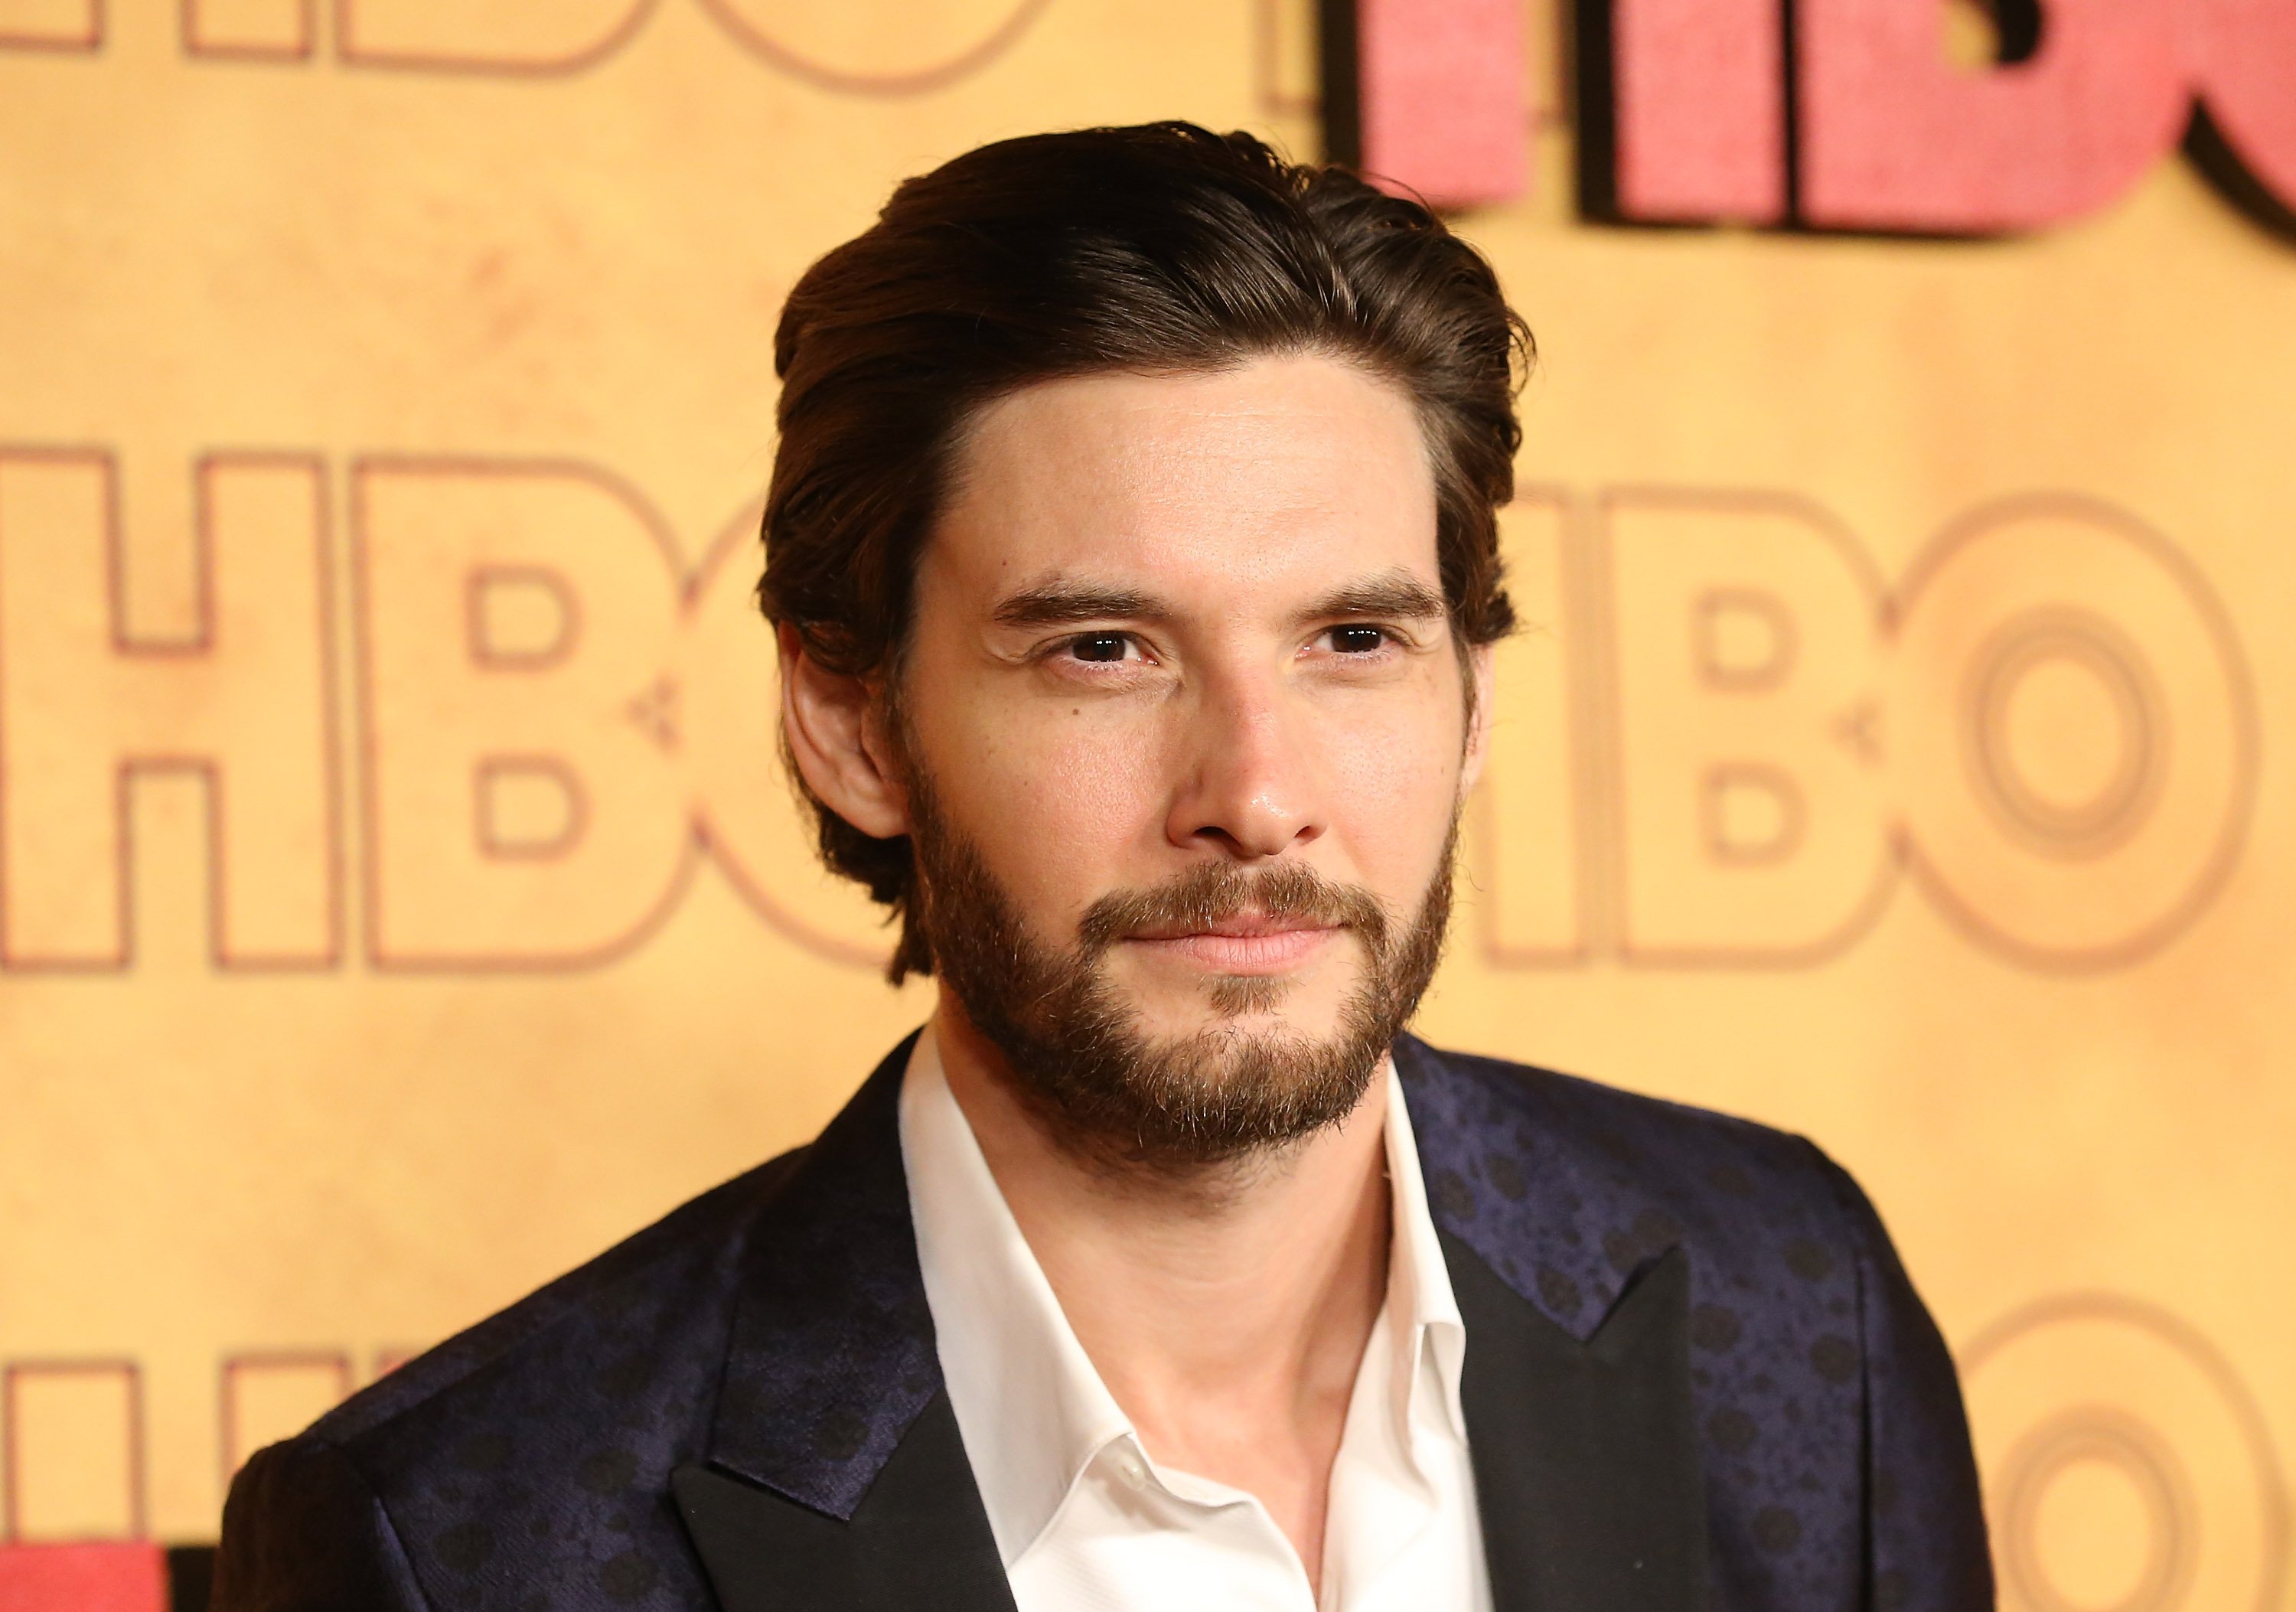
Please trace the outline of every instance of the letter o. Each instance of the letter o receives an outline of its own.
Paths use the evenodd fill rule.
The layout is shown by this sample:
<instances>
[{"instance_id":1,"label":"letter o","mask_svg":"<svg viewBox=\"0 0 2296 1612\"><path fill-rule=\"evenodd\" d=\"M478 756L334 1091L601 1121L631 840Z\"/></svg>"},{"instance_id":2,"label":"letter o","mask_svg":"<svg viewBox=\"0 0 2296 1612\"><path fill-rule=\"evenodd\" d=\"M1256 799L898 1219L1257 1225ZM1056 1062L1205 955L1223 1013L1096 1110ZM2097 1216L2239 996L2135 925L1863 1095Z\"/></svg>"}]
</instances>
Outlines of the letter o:
<instances>
[{"instance_id":1,"label":"letter o","mask_svg":"<svg viewBox=\"0 0 2296 1612\"><path fill-rule=\"evenodd\" d=\"M2044 496L2013 499L1977 510L1942 534L1907 574L1894 620L1889 743L1902 805L1905 853L1916 879L1956 924L1997 950L2033 967L2082 970L2123 966L2150 953L2180 932L2215 895L2239 853L2253 804L2258 743L2253 687L2228 617L2196 571L2168 540L2122 513L2085 499ZM2054 707L2034 690L2058 692Z\"/></svg>"},{"instance_id":2,"label":"letter o","mask_svg":"<svg viewBox=\"0 0 2296 1612\"><path fill-rule=\"evenodd\" d=\"M964 0L926 7L858 4L823 5L812 0L700 0L701 5L738 45L796 78L840 93L892 96L929 94L972 76L1011 49L1048 6L1050 0Z\"/></svg>"},{"instance_id":3,"label":"letter o","mask_svg":"<svg viewBox=\"0 0 2296 1612\"><path fill-rule=\"evenodd\" d=\"M2291 1546L2286 1481L2270 1426L2253 1391L2219 1346L2189 1320L2135 1296L2092 1290L2041 1296L2000 1318L1956 1352L2002 1586L2001 1606L2030 1612L2170 1612L2195 1608L2266 1612L2284 1607Z\"/></svg>"}]
</instances>

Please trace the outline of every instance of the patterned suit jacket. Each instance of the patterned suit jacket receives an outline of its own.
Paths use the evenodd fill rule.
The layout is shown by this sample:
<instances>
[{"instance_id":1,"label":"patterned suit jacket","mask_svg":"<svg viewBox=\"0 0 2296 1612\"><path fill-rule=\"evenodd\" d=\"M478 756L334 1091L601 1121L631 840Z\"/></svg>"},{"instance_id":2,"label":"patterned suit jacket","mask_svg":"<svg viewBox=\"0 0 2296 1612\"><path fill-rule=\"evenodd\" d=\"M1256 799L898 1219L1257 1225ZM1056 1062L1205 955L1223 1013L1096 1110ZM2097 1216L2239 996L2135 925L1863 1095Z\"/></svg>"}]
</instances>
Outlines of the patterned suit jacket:
<instances>
[{"instance_id":1,"label":"patterned suit jacket","mask_svg":"<svg viewBox=\"0 0 2296 1612\"><path fill-rule=\"evenodd\" d=\"M380 1382L243 1468L228 1500L215 1589L220 1612L586 1612L1010 1611L1013 1603L941 1380L910 1219L896 1121L905 1042L815 1142L738 1178ZM1468 1338L1462 1389L1494 1595L1499 1612L1981 1612L1994 1602L1972 1452L1952 1363L1869 1205L1849 1177L1803 1139L1545 1072L1434 1049L1405 1037L1395 1054Z\"/></svg>"}]
</instances>

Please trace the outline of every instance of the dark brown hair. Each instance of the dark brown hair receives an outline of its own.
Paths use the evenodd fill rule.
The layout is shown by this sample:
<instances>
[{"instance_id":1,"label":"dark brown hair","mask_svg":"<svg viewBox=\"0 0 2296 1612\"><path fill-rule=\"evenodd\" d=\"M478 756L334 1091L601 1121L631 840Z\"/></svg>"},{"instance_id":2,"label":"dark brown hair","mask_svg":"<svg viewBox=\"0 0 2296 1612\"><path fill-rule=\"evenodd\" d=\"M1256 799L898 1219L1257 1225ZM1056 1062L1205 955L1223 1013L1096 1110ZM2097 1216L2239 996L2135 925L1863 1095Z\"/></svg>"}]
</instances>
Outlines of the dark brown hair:
<instances>
[{"instance_id":1,"label":"dark brown hair","mask_svg":"<svg viewBox=\"0 0 2296 1612\"><path fill-rule=\"evenodd\" d=\"M1421 204L1383 193L1342 169L1286 163L1259 139L1174 122L1028 136L986 145L899 185L871 228L813 264L789 296L776 334L779 441L765 517L761 608L826 670L875 679L889 695L906 633L915 558L936 514L962 426L983 405L1035 382L1104 371L1179 373L1221 369L1262 355L1316 351L1352 361L1402 387L1415 401L1434 473L1440 581L1462 650L1505 635L1514 618L1502 583L1495 511L1510 498L1520 431L1513 401L1532 355L1530 338L1484 259ZM824 860L903 919L891 978L932 967L913 917L915 870L909 841L866 836L808 792Z\"/></svg>"}]
</instances>

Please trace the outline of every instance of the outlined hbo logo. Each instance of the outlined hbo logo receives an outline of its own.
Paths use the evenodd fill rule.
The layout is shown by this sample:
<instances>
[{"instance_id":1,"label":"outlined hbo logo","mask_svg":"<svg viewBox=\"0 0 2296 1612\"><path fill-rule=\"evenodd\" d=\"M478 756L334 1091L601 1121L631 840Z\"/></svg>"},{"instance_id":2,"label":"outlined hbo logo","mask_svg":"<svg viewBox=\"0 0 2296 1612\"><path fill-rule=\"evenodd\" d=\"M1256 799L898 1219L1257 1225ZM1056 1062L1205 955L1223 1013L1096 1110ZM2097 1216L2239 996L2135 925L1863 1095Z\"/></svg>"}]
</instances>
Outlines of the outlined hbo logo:
<instances>
[{"instance_id":1,"label":"outlined hbo logo","mask_svg":"<svg viewBox=\"0 0 2296 1612\"><path fill-rule=\"evenodd\" d=\"M0 966L116 970L135 957L128 789L152 771L195 776L209 793L212 954L221 967L337 967L355 923L373 966L453 970L586 967L627 954L673 911L700 860L715 862L765 921L815 952L868 966L885 946L873 909L821 871L774 759L773 645L750 601L759 558L749 514L694 558L642 492L596 466L558 461L358 456L339 472L311 453L209 453L181 484L128 500L109 449L0 447ZM2220 889L2241 849L2255 790L2258 739L2251 686L2226 611L2177 549L2125 514L2059 496L1990 504L1951 524L1888 589L1862 547L1824 512L1788 496L1611 489L1587 500L1534 489L1505 515L1511 585L1530 629L1501 646L1491 760L1469 818L1467 911L1492 964L1803 966L1854 944L1906 873L1971 936L2026 966L2074 970L2129 964L2177 934Z\"/></svg>"},{"instance_id":2,"label":"outlined hbo logo","mask_svg":"<svg viewBox=\"0 0 2296 1612\"><path fill-rule=\"evenodd\" d=\"M2046 970L2096 969L2137 961L2183 930L2224 884L2251 814L2259 744L2252 685L2228 616L2194 566L2167 539L2124 513L2080 497L2033 495L1984 506L1949 524L1890 587L1857 540L1825 511L1789 495L1612 489L1587 502L1533 491L1506 516L1512 581L1527 620L1553 626L1502 646L1498 732L1474 855L1483 945L1494 962L1549 966L1609 954L1635 964L1788 967L1817 963L1853 944L1877 918L1903 873L1971 938L2022 966Z\"/></svg>"},{"instance_id":3,"label":"outlined hbo logo","mask_svg":"<svg viewBox=\"0 0 2296 1612\"><path fill-rule=\"evenodd\" d=\"M311 62L320 54L323 3L336 60L350 67L422 73L550 78L585 71L620 53L664 5L664 0L181 0L181 45L187 58L278 62ZM692 0L728 40L775 69L825 88L853 94L894 95L931 92L964 78L1001 55L1028 30L1050 0L968 0L923 8L845 0L829 6L808 0ZM0 50L95 52L104 49L111 24L104 0L0 0Z\"/></svg>"}]
</instances>

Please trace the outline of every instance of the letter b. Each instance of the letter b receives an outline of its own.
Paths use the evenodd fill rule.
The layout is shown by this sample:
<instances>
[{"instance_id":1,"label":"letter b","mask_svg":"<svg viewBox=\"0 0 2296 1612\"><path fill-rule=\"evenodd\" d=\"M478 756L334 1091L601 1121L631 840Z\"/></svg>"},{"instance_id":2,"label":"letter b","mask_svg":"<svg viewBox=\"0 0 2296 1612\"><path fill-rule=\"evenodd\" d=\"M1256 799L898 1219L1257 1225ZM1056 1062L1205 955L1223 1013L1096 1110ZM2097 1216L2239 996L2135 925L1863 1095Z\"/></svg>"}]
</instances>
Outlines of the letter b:
<instances>
[{"instance_id":1,"label":"letter b","mask_svg":"<svg viewBox=\"0 0 2296 1612\"><path fill-rule=\"evenodd\" d=\"M604 960L639 936L674 897L692 846L679 766L676 695L667 675L678 604L671 545L660 522L632 492L579 465L370 459L354 468L354 533L362 620L361 664L367 751L368 933L380 966L570 966Z\"/></svg>"},{"instance_id":2,"label":"letter b","mask_svg":"<svg viewBox=\"0 0 2296 1612\"><path fill-rule=\"evenodd\" d=\"M1815 960L1849 941L1878 910L1892 876L1874 719L1881 589L1856 544L1817 514L1783 499L1636 495L1611 498L1606 536L1614 621L1621 953L1637 963L1791 963Z\"/></svg>"}]
</instances>

